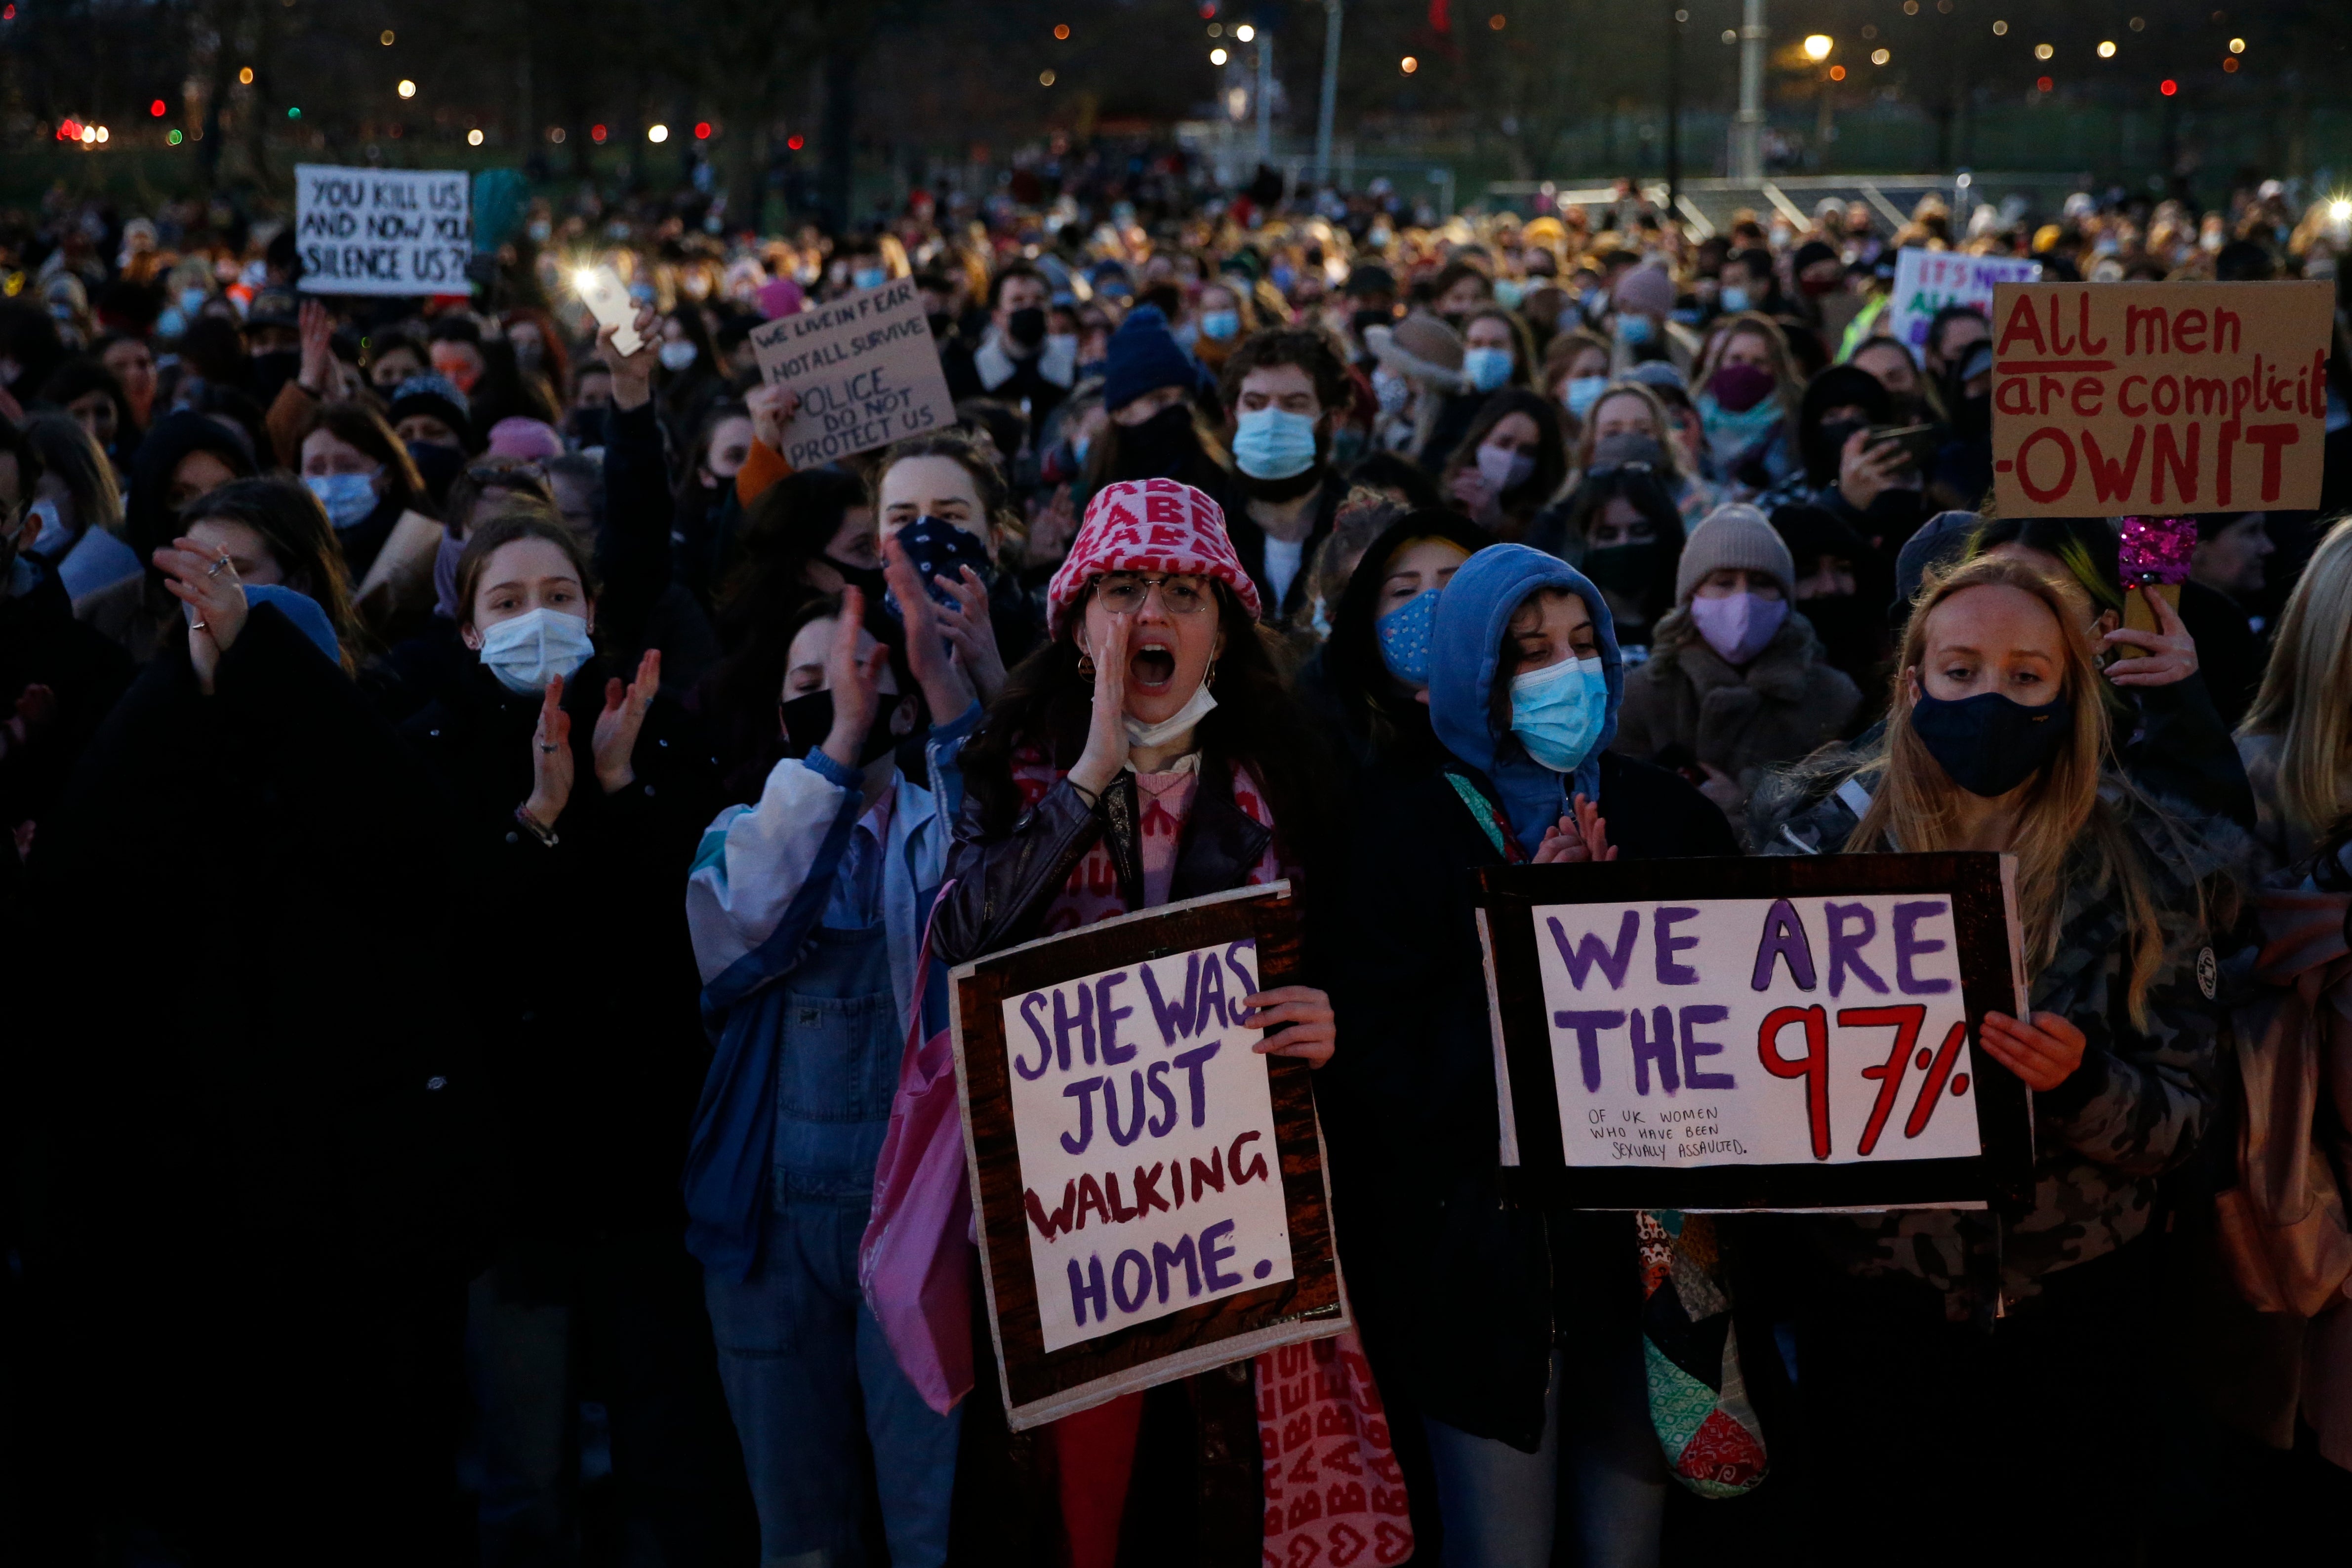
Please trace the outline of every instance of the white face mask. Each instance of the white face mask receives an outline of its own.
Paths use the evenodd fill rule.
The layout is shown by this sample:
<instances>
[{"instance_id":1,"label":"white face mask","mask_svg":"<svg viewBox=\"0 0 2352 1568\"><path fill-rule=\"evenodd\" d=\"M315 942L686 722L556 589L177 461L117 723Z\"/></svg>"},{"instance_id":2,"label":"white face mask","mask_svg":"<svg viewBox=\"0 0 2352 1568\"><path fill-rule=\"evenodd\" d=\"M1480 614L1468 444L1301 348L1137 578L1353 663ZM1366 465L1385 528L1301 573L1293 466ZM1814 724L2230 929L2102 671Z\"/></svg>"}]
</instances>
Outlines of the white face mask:
<instances>
[{"instance_id":1,"label":"white face mask","mask_svg":"<svg viewBox=\"0 0 2352 1568\"><path fill-rule=\"evenodd\" d=\"M1204 679L1182 708L1170 717L1157 724L1147 725L1131 716L1124 716L1125 729L1131 747L1149 747L1161 746L1180 738L1192 729L1201 719L1218 706Z\"/></svg>"},{"instance_id":2,"label":"white face mask","mask_svg":"<svg viewBox=\"0 0 2352 1568\"><path fill-rule=\"evenodd\" d=\"M541 607L483 629L479 659L508 689L520 695L542 693L549 678L559 675L568 680L594 652L584 617Z\"/></svg>"},{"instance_id":3,"label":"white face mask","mask_svg":"<svg viewBox=\"0 0 2352 1568\"><path fill-rule=\"evenodd\" d=\"M698 345L688 340L666 341L657 350L657 357L661 365L674 373L683 372L694 363L698 355Z\"/></svg>"}]
</instances>

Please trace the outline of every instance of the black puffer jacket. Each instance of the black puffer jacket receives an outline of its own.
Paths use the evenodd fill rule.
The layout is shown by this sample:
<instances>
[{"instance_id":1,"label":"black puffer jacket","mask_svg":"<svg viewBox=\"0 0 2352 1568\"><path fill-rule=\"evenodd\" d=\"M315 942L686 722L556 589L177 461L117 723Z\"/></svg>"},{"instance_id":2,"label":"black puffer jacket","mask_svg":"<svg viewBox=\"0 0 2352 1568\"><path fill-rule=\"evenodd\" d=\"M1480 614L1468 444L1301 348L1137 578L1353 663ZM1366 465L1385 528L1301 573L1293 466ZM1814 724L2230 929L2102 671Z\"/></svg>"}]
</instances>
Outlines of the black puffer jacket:
<instances>
[{"instance_id":1,"label":"black puffer jacket","mask_svg":"<svg viewBox=\"0 0 2352 1568\"><path fill-rule=\"evenodd\" d=\"M459 1011L482 1037L500 1146L514 1189L513 1238L525 1242L578 1241L604 1229L683 1222L677 1188L688 1125L709 1056L698 1013L698 983L685 925L682 888L701 829L717 809L714 766L678 707L659 696L647 713L634 756L635 781L608 796L594 775L593 732L611 672L593 660L570 681L565 698L574 759L574 787L549 848L516 822L514 810L530 795L538 697L514 695L481 666L402 727L455 825L456 906L463 930L448 957L460 987Z\"/></svg>"}]
</instances>

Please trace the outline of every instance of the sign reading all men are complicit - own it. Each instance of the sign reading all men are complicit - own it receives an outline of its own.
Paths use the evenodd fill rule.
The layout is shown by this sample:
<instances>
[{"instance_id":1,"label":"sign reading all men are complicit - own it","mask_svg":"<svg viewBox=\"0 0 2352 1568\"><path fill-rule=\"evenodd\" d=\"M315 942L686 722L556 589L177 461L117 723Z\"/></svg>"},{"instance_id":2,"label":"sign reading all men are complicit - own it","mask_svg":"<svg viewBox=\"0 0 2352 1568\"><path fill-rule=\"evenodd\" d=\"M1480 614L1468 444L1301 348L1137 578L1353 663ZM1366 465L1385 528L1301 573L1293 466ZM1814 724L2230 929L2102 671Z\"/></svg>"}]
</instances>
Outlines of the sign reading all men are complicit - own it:
<instances>
[{"instance_id":1,"label":"sign reading all men are complicit - own it","mask_svg":"<svg viewBox=\"0 0 2352 1568\"><path fill-rule=\"evenodd\" d=\"M1707 1209L1980 1206L2021 1198L2032 1162L2023 1084L1972 1047L1985 1011L2018 1012L2023 1006L2006 858L1984 853L1644 862L1492 869L1481 873L1482 927L1493 990L1504 1163L1523 1192L1570 1207Z\"/></svg>"},{"instance_id":2,"label":"sign reading all men are complicit - own it","mask_svg":"<svg viewBox=\"0 0 2352 1568\"><path fill-rule=\"evenodd\" d=\"M1345 1328L1307 1064L1262 1053L1243 998L1287 982L1297 967L1296 911L1286 883L1177 904L1024 945L954 972L956 1053L974 1189L979 1196L983 1270L1009 1420L1023 1428L1140 1388Z\"/></svg>"},{"instance_id":3,"label":"sign reading all men are complicit - own it","mask_svg":"<svg viewBox=\"0 0 2352 1568\"><path fill-rule=\"evenodd\" d=\"M2332 283L2314 280L2241 283L2001 284L1994 289L1993 440L1995 507L2000 516L2105 517L2315 508L2320 501L2334 294Z\"/></svg>"}]
</instances>

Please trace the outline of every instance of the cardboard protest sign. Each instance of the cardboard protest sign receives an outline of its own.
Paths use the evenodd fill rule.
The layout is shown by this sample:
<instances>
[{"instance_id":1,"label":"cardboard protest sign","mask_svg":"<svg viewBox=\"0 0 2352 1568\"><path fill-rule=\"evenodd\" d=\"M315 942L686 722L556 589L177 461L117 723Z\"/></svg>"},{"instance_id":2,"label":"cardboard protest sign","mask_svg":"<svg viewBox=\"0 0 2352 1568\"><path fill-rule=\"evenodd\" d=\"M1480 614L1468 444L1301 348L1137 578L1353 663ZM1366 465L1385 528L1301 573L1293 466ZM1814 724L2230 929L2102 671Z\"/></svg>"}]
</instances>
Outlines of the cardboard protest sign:
<instances>
[{"instance_id":1,"label":"cardboard protest sign","mask_svg":"<svg viewBox=\"0 0 2352 1568\"><path fill-rule=\"evenodd\" d=\"M2318 280L2242 283L2002 285L1994 301L1993 434L1996 507L2001 516L2101 516L2315 508L2319 504L2334 285Z\"/></svg>"},{"instance_id":2,"label":"cardboard protest sign","mask_svg":"<svg viewBox=\"0 0 2352 1568\"><path fill-rule=\"evenodd\" d=\"M2024 998L2009 856L1956 853L1642 862L1489 869L1478 873L1501 1096L1503 1163L1532 1195L1580 1207L1760 1208L1970 1207L2021 1201L2030 1187L2031 1138L2025 1086L1973 1046L1984 1012L2020 1013Z\"/></svg>"},{"instance_id":3,"label":"cardboard protest sign","mask_svg":"<svg viewBox=\"0 0 2352 1568\"><path fill-rule=\"evenodd\" d=\"M1998 284L2035 281L2042 274L2039 261L2005 256L1979 256L1907 246L1899 249L1889 308L1890 334L1917 354L1924 352L1930 323L1937 313L1948 305L1974 306L1990 319Z\"/></svg>"},{"instance_id":4,"label":"cardboard protest sign","mask_svg":"<svg viewBox=\"0 0 2352 1568\"><path fill-rule=\"evenodd\" d=\"M956 969L953 977L956 1057L989 1308L1009 1422L1019 1430L1139 1389L1346 1328L1319 1134L1305 1061L1255 1053L1261 1031L1242 1022L1241 998L1289 980L1297 964L1297 908L1283 883L1177 904L1024 945Z\"/></svg>"},{"instance_id":5,"label":"cardboard protest sign","mask_svg":"<svg viewBox=\"0 0 2352 1568\"><path fill-rule=\"evenodd\" d=\"M751 338L765 382L790 387L801 398L798 413L783 431L783 455L795 470L808 468L955 423L954 410L915 280L902 278L776 319L754 329Z\"/></svg>"},{"instance_id":6,"label":"cardboard protest sign","mask_svg":"<svg viewBox=\"0 0 2352 1568\"><path fill-rule=\"evenodd\" d=\"M464 172L394 171L304 164L296 166L297 199L296 236L303 267L299 289L326 294L411 296L467 292L466 267L471 253L471 209L468 177Z\"/></svg>"}]
</instances>

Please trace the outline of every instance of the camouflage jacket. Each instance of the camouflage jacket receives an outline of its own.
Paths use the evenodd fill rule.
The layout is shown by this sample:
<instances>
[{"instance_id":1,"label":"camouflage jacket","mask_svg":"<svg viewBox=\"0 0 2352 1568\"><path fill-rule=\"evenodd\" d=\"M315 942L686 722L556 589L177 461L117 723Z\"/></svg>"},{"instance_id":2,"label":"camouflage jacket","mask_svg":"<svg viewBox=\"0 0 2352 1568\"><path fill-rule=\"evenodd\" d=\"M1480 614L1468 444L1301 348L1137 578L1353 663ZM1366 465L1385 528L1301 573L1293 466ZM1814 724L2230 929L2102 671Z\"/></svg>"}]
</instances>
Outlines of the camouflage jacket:
<instances>
[{"instance_id":1,"label":"camouflage jacket","mask_svg":"<svg viewBox=\"0 0 2352 1568\"><path fill-rule=\"evenodd\" d=\"M1813 1232L1832 1260L1855 1275L1911 1274L1944 1292L1947 1315L1956 1322L1989 1316L2038 1293L2042 1276L2113 1252L2147 1231L2156 1214L2158 1177L2189 1159L2218 1102L2229 997L2220 994L2231 936L2210 933L2199 888L2226 857L2193 832L2185 845L2120 790L2107 790L2107 806L2122 813L2159 913L2167 956L2146 997L2147 1029L2131 1025L2125 999L2128 973L2126 912L2119 888L2094 888L2078 876L2063 914L2057 954L2032 985L2032 1007L2064 1016L2088 1037L2081 1068L2056 1090L2033 1096L2035 1183L2032 1212L2009 1221L1981 1210L1894 1210L1814 1221ZM1868 800L1852 784L1759 837L1758 853L1839 852ZM2201 824L2227 843L2228 824Z\"/></svg>"}]
</instances>

